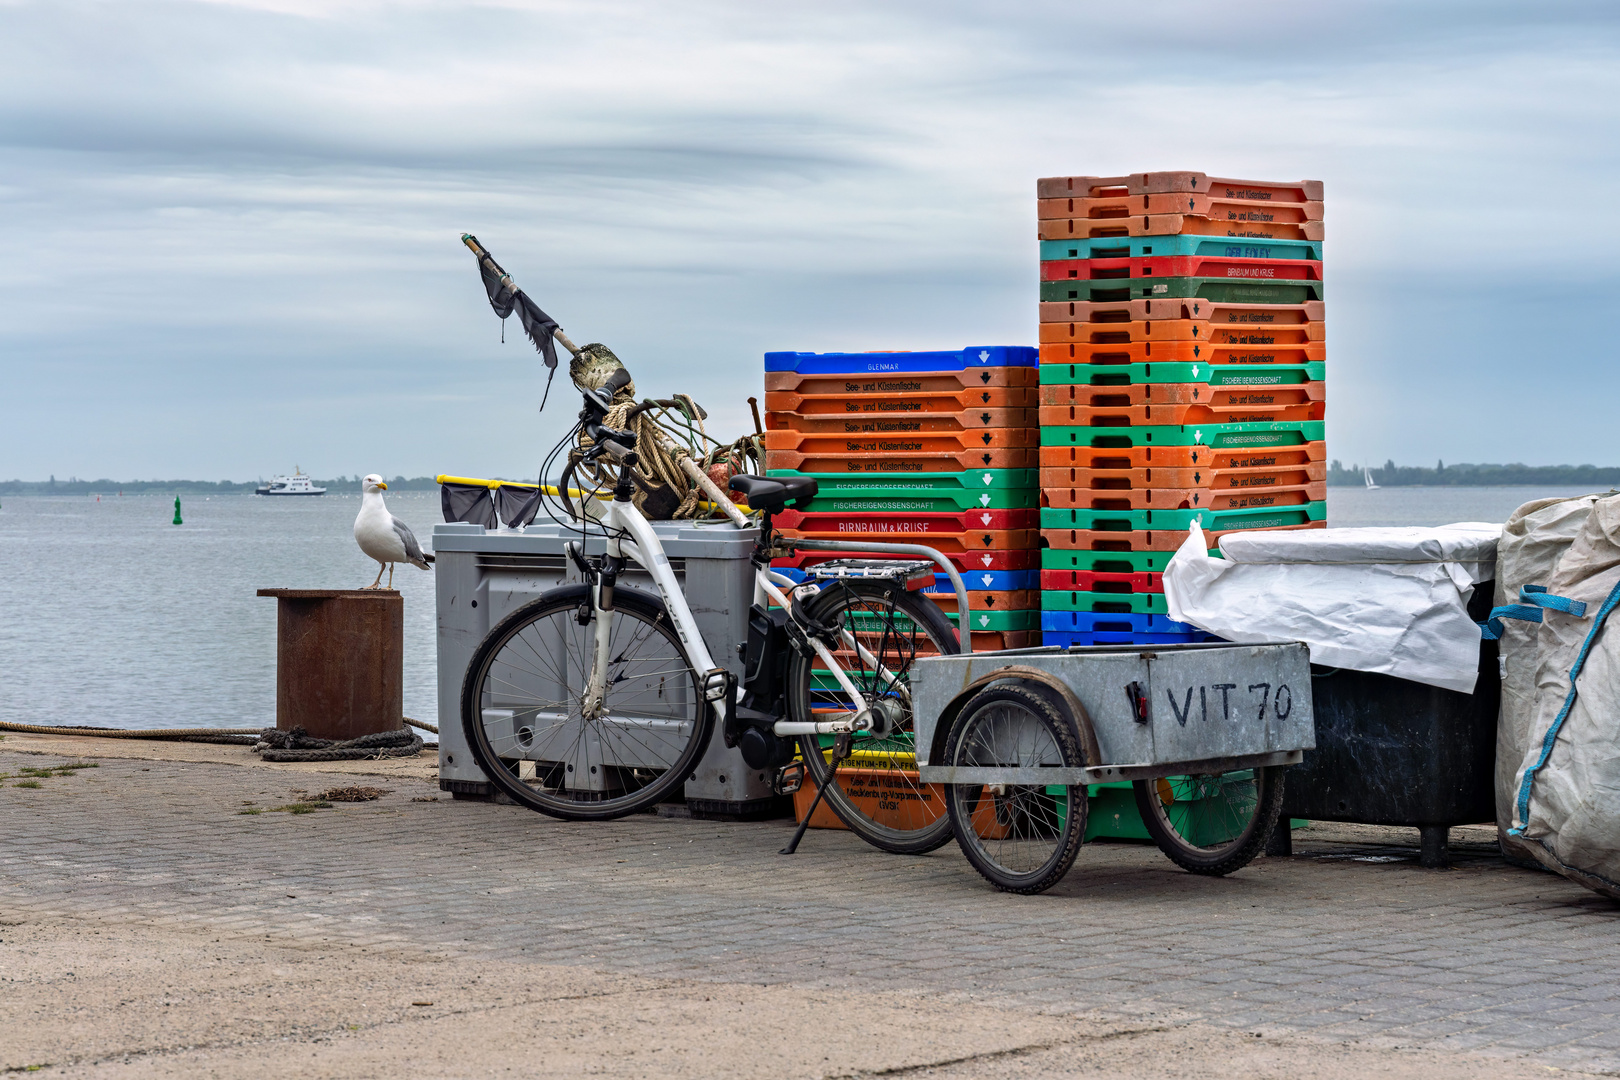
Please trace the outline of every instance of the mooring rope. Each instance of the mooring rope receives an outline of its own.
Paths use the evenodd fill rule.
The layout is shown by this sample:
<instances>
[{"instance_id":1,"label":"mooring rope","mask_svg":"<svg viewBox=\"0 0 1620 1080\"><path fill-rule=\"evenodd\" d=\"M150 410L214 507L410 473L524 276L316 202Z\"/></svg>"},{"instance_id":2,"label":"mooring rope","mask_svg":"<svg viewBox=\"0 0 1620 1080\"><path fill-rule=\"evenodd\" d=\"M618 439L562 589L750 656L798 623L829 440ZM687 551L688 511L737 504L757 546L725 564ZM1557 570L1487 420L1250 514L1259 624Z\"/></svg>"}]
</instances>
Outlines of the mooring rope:
<instances>
[{"instance_id":1,"label":"mooring rope","mask_svg":"<svg viewBox=\"0 0 1620 1080\"><path fill-rule=\"evenodd\" d=\"M312 738L301 726L287 731L268 729L262 732L263 739L254 749L261 751L262 760L277 762L295 762L347 760L371 760L385 758L413 757L423 749L423 739L408 727L346 740Z\"/></svg>"},{"instance_id":2,"label":"mooring rope","mask_svg":"<svg viewBox=\"0 0 1620 1080\"><path fill-rule=\"evenodd\" d=\"M271 744L281 737L299 733L303 740L300 746L313 749L363 749L362 741L312 740L301 727L283 733L274 728L212 728L138 729L79 726L34 725L0 721L0 732L186 742L252 746ZM383 754L369 751L345 757L265 757L266 760L335 760L409 756L423 749L423 740L409 731L410 726L437 734L439 729L434 725L406 717L401 729L361 738L376 739L386 736L392 741L380 745L396 748L398 752ZM414 750L403 750L414 738Z\"/></svg>"}]
</instances>

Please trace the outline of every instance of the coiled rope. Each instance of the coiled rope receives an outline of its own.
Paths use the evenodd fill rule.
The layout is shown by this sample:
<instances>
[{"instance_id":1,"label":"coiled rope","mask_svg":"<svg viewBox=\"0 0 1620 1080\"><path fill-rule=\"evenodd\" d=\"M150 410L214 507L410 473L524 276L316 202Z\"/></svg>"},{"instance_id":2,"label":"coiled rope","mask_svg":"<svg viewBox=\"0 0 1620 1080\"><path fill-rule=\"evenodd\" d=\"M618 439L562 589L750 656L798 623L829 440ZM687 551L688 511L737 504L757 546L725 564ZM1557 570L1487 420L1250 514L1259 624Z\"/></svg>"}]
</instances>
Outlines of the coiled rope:
<instances>
[{"instance_id":1,"label":"coiled rope","mask_svg":"<svg viewBox=\"0 0 1620 1080\"><path fill-rule=\"evenodd\" d=\"M706 473L717 465L725 465L728 474L715 482L723 489L728 476L749 471L763 459L762 440L757 436L745 436L730 443L722 443L707 434L704 422L708 414L688 394L677 394L664 401L647 400L639 403L629 398L616 402L603 419L604 426L617 430L633 430L637 436L636 451L640 463L636 470L643 487L635 502L641 506L647 489L661 484L680 499L671 519L699 517L702 492L679 464L682 457L690 458ZM611 487L616 477L604 468L585 465L581 471L593 474L585 478L601 491ZM595 445L583 431L579 434L577 454Z\"/></svg>"},{"instance_id":2,"label":"coiled rope","mask_svg":"<svg viewBox=\"0 0 1620 1080\"><path fill-rule=\"evenodd\" d=\"M311 737L301 726L290 730L268 729L262 732L262 741L255 746L263 760L275 762L295 762L353 760L372 760L386 758L413 757L423 749L422 737L404 726L396 730L368 735L349 740L332 740Z\"/></svg>"}]
</instances>

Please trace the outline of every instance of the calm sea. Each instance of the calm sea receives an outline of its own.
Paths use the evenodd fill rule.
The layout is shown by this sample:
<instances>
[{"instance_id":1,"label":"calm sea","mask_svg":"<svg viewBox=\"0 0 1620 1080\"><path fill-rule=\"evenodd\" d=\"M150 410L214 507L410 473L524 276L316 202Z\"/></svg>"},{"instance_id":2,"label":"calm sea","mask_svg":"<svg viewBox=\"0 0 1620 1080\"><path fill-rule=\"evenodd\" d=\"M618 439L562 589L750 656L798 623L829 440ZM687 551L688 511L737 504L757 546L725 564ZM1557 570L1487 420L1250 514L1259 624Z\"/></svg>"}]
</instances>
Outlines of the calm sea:
<instances>
[{"instance_id":1,"label":"calm sea","mask_svg":"<svg viewBox=\"0 0 1620 1080\"><path fill-rule=\"evenodd\" d=\"M172 525L172 496L6 497L0 509L0 720L27 723L146 727L274 725L276 601L254 595L259 587L351 588L370 584L377 568L357 549L350 531L360 501L357 493L308 498L267 498L248 495L185 499L182 526ZM1432 525L1458 521L1503 521L1516 506L1535 498L1583 491L1507 488L1330 488L1329 525ZM394 577L405 601L405 714L436 723L433 574L403 565ZM437 492L391 492L387 506L427 543L440 514Z\"/></svg>"}]
</instances>

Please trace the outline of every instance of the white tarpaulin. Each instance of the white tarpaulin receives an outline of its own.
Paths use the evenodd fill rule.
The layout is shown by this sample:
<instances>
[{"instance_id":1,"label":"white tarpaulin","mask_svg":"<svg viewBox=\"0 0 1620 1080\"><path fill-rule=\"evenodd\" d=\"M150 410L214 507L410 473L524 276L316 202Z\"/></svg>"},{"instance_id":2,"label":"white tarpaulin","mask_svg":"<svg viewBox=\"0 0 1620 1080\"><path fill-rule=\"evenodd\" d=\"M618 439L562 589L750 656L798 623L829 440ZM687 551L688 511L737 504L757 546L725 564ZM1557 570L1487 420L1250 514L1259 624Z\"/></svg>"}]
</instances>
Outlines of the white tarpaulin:
<instances>
[{"instance_id":1,"label":"white tarpaulin","mask_svg":"<svg viewBox=\"0 0 1620 1080\"><path fill-rule=\"evenodd\" d=\"M1312 663L1379 673L1472 694L1479 670L1480 629L1465 609L1475 584L1493 578L1500 524L1470 522L1431 528L1365 528L1242 533L1223 537L1220 549L1225 558L1209 557L1203 531L1196 525L1162 574L1169 616L1240 644L1294 639L1309 644Z\"/></svg>"}]
</instances>

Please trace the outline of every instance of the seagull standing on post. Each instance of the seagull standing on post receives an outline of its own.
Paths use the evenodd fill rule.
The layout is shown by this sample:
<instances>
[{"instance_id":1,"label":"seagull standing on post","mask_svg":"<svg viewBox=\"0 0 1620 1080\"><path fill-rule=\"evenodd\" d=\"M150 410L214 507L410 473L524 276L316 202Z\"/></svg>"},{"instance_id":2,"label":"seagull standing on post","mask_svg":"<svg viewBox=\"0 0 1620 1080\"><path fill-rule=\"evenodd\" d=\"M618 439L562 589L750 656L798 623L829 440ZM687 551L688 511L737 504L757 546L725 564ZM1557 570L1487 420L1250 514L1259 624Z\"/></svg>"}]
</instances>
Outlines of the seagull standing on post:
<instances>
[{"instance_id":1,"label":"seagull standing on post","mask_svg":"<svg viewBox=\"0 0 1620 1080\"><path fill-rule=\"evenodd\" d=\"M370 473L362 481L363 498L361 508L353 526L353 535L363 553L380 563L377 579L368 589L379 589L383 570L388 569L391 590L394 563L408 562L427 571L435 556L423 552L415 536L407 526L388 512L381 493L387 486L380 475Z\"/></svg>"}]
</instances>

